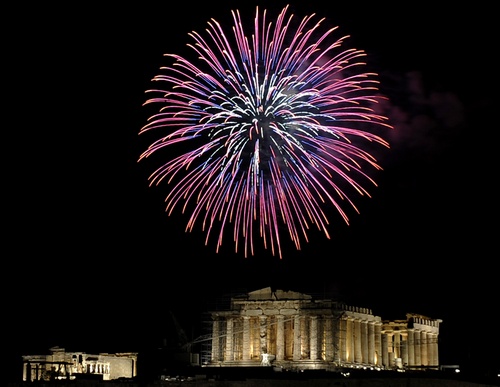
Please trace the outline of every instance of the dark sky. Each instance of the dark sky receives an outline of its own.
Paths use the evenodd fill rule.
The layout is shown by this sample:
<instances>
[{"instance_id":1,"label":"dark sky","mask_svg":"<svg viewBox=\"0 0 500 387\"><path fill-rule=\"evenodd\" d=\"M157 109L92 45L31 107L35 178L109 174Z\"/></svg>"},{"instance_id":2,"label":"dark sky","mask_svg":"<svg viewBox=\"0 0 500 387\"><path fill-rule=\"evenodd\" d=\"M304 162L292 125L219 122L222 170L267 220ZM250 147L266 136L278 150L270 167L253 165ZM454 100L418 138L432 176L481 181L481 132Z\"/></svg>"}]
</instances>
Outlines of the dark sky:
<instances>
[{"instance_id":1,"label":"dark sky","mask_svg":"<svg viewBox=\"0 0 500 387\"><path fill-rule=\"evenodd\" d=\"M214 242L204 245L205 238L199 227L191 233L183 232L188 218L177 213L169 218L163 211L167 185L149 189L147 179L155 165L136 161L148 144L137 134L151 112L142 106L152 79L166 63L163 53L184 53L189 31L203 32L210 17L230 28L233 2L133 3L112 8L74 2L66 6L39 5L14 9L9 58L16 68L8 82L14 84L12 122L4 129L9 140L5 179L8 194L4 262L4 313L6 346L15 379L22 377L18 362L21 354L38 354L55 345L82 352L132 351L160 342L171 310L192 337L198 334L202 314L217 297L239 289L250 291L268 286L307 292L331 292L350 303L371 308L375 314L388 319L405 318L406 311L442 319L441 363L450 364L480 360L498 344L494 313L498 299L496 256L492 241L496 218L493 213L493 153L489 152L498 123L496 115L495 72L492 8L478 3L436 10L430 1L401 7L345 2L341 4L310 0L291 4L291 11L299 17L315 13L350 36L345 45L367 51L369 64L380 76L381 90L391 98L385 109L395 128L388 139L392 147L379 158L384 170L376 175L379 187L371 190L372 199L356 198L361 214L352 214L350 226L332 216L330 241L322 234L311 232L311 241L298 251L286 241L282 260L259 248L256 256L246 258L227 244L216 255ZM237 9L252 18L257 3L275 16L285 1L248 1Z\"/></svg>"}]
</instances>

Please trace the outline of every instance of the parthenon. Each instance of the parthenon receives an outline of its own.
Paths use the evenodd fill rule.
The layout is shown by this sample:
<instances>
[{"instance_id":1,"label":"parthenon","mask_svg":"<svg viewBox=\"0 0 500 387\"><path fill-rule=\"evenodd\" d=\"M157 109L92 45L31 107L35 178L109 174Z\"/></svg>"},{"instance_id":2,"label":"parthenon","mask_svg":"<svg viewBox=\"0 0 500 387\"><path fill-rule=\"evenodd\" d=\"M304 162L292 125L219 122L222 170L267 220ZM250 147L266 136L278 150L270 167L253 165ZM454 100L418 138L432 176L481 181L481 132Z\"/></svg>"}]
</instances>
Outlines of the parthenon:
<instances>
[{"instance_id":1,"label":"parthenon","mask_svg":"<svg viewBox=\"0 0 500 387\"><path fill-rule=\"evenodd\" d=\"M231 298L229 310L210 311L212 320L211 355L209 361L202 365L207 367L256 366L268 365L291 370L323 369L332 371L347 367L382 369L411 369L416 370L435 369L439 368L438 338L441 319L432 319L421 315L408 313L405 320L386 321L373 314L370 309L352 306L330 299L314 298L310 295L291 291L274 290L269 287Z\"/></svg>"}]
</instances>

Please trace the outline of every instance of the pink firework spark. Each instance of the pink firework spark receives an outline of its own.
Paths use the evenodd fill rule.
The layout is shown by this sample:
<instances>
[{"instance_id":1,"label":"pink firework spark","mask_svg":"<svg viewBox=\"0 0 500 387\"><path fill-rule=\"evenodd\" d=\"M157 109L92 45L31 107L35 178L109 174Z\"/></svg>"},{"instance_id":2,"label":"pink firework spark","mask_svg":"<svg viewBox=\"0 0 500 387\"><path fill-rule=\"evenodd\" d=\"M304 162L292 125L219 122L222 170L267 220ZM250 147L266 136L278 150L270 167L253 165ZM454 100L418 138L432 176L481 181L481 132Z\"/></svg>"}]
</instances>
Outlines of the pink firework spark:
<instances>
[{"instance_id":1,"label":"pink firework spark","mask_svg":"<svg viewBox=\"0 0 500 387\"><path fill-rule=\"evenodd\" d=\"M145 104L160 104L160 108L140 130L140 134L154 130L164 133L140 156L139 161L160 151L184 144L177 156L168 158L149 178L151 185L166 181L172 186L166 198L166 211L170 215L176 206L189 214L186 231L190 231L200 221L208 244L210 235L217 233L217 253L222 244L225 231L231 228L236 251L243 244L245 257L255 253L254 244L257 238L261 239L265 248L282 257L282 234L288 234L297 249L301 249L301 240L308 241L308 232L313 224L329 238L327 208L334 208L348 225L348 217L343 207L346 203L359 212L349 195L353 193L370 196L360 181L377 185L364 169L381 169L376 159L362 145L376 143L387 149L390 145L376 132L383 127L390 128L386 117L377 114L373 107L382 98L378 92L377 74L357 71L366 64L360 60L367 55L362 50L341 48L347 37L333 38L334 28L322 30L324 19L314 22L314 15L306 16L297 24L293 15L287 16L288 6L281 11L274 23L267 21L266 10L260 15L257 7L251 36L246 35L239 11L232 11L234 24L229 35L216 20L209 20L205 38L196 32L188 34L195 42L187 46L195 53L195 61L173 54L166 54L173 62L152 80L166 86L145 91L153 96Z\"/></svg>"}]
</instances>

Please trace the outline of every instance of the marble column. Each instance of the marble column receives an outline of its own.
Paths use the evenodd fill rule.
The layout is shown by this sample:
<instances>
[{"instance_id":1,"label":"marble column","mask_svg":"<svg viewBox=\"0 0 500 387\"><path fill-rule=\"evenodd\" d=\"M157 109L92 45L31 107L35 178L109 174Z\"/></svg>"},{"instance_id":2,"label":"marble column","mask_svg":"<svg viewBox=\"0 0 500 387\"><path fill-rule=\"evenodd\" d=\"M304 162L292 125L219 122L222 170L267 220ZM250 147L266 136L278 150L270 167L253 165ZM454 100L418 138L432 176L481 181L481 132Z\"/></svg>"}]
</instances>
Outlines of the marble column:
<instances>
[{"instance_id":1,"label":"marble column","mask_svg":"<svg viewBox=\"0 0 500 387\"><path fill-rule=\"evenodd\" d=\"M28 361L27 363L23 363L23 379L21 380L31 382L31 363Z\"/></svg>"},{"instance_id":2,"label":"marble column","mask_svg":"<svg viewBox=\"0 0 500 387\"><path fill-rule=\"evenodd\" d=\"M343 363L347 362L347 339L346 341L347 333L347 320L345 317L341 317L338 323L339 330L338 328L338 352L339 363Z\"/></svg>"},{"instance_id":3,"label":"marble column","mask_svg":"<svg viewBox=\"0 0 500 387\"><path fill-rule=\"evenodd\" d=\"M361 363L365 364L369 363L368 356L369 349L368 348L368 320L364 320L360 322L361 330L361 353L362 351Z\"/></svg>"},{"instance_id":4,"label":"marble column","mask_svg":"<svg viewBox=\"0 0 500 387\"><path fill-rule=\"evenodd\" d=\"M216 361L214 362L221 360L220 357L220 338L219 321L218 319L214 319L212 329L212 344L211 361Z\"/></svg>"},{"instance_id":5,"label":"marble column","mask_svg":"<svg viewBox=\"0 0 500 387\"><path fill-rule=\"evenodd\" d=\"M309 318L305 316L301 315L303 316L300 316L300 321L301 343L301 359L309 359L310 355L310 349L309 326Z\"/></svg>"},{"instance_id":6,"label":"marble column","mask_svg":"<svg viewBox=\"0 0 500 387\"><path fill-rule=\"evenodd\" d=\"M382 354L382 365L386 368L390 368L389 359L389 341L390 337L385 333L383 333L381 338L382 340L381 346Z\"/></svg>"},{"instance_id":7,"label":"marble column","mask_svg":"<svg viewBox=\"0 0 500 387\"><path fill-rule=\"evenodd\" d=\"M276 316L277 322L277 347L276 360L281 361L279 360L284 360L285 356L285 342L284 321L284 316L280 315Z\"/></svg>"},{"instance_id":8,"label":"marble column","mask_svg":"<svg viewBox=\"0 0 500 387\"><path fill-rule=\"evenodd\" d=\"M402 364L403 366L407 366L408 364L408 357L409 359L408 350L408 339L407 335L402 335L401 340L401 352Z\"/></svg>"},{"instance_id":9,"label":"marble column","mask_svg":"<svg viewBox=\"0 0 500 387\"><path fill-rule=\"evenodd\" d=\"M226 321L226 339L225 356L224 360L227 361L233 361L234 359L233 354L233 318L229 317L228 317Z\"/></svg>"},{"instance_id":10,"label":"marble column","mask_svg":"<svg viewBox=\"0 0 500 387\"><path fill-rule=\"evenodd\" d=\"M382 339L381 326L382 326L381 322L377 322L375 323L374 332L375 354L376 355L375 364L378 366L382 366Z\"/></svg>"},{"instance_id":11,"label":"marble column","mask_svg":"<svg viewBox=\"0 0 500 387\"><path fill-rule=\"evenodd\" d=\"M293 338L294 336L293 357L293 361L299 361L301 358L301 323L300 325L301 320L299 314L294 317L294 332Z\"/></svg>"},{"instance_id":12,"label":"marble column","mask_svg":"<svg viewBox=\"0 0 500 387\"><path fill-rule=\"evenodd\" d=\"M427 342L427 332L423 331L421 333L421 364L424 365L429 365L428 359Z\"/></svg>"},{"instance_id":13,"label":"marble column","mask_svg":"<svg viewBox=\"0 0 500 387\"><path fill-rule=\"evenodd\" d=\"M434 360L435 364L434 365L438 366L440 365L439 354L439 339L438 334L435 334L434 344L433 345L434 349L433 354L434 352Z\"/></svg>"},{"instance_id":14,"label":"marble column","mask_svg":"<svg viewBox=\"0 0 500 387\"><path fill-rule=\"evenodd\" d=\"M354 322L352 318L347 318L346 323L346 361L349 363L354 363Z\"/></svg>"},{"instance_id":15,"label":"marble column","mask_svg":"<svg viewBox=\"0 0 500 387\"><path fill-rule=\"evenodd\" d=\"M368 321L368 357L366 363L370 364L371 365L375 365L375 325L374 321L370 321L369 323Z\"/></svg>"},{"instance_id":16,"label":"marble column","mask_svg":"<svg viewBox=\"0 0 500 387\"><path fill-rule=\"evenodd\" d=\"M324 360L328 362L330 362L334 361L334 355L333 332L333 320L332 316L325 316L324 321L324 338L325 356Z\"/></svg>"},{"instance_id":17,"label":"marble column","mask_svg":"<svg viewBox=\"0 0 500 387\"><path fill-rule=\"evenodd\" d=\"M417 330L414 331L415 345L415 365L418 366L422 365L421 354L421 332Z\"/></svg>"},{"instance_id":18,"label":"marble column","mask_svg":"<svg viewBox=\"0 0 500 387\"><path fill-rule=\"evenodd\" d=\"M414 330L412 329L408 329L408 341L407 345L408 359L408 366L414 366L415 364L415 347L414 334Z\"/></svg>"},{"instance_id":19,"label":"marble column","mask_svg":"<svg viewBox=\"0 0 500 387\"><path fill-rule=\"evenodd\" d=\"M438 335L434 333L429 333L428 338L428 347L429 365L433 366L437 366L439 365L438 352Z\"/></svg>"},{"instance_id":20,"label":"marble column","mask_svg":"<svg viewBox=\"0 0 500 387\"><path fill-rule=\"evenodd\" d=\"M309 358L312 360L317 360L318 358L318 320L317 316L311 316L310 319L310 323L309 334L310 342L309 346L310 350L310 354Z\"/></svg>"},{"instance_id":21,"label":"marble column","mask_svg":"<svg viewBox=\"0 0 500 387\"><path fill-rule=\"evenodd\" d=\"M401 358L401 336L399 332L397 331L395 331L393 335L393 351L396 359L397 358Z\"/></svg>"},{"instance_id":22,"label":"marble column","mask_svg":"<svg viewBox=\"0 0 500 387\"><path fill-rule=\"evenodd\" d=\"M268 317L267 328L267 343L266 341L267 348L267 352L273 355L276 355L276 320L275 316L271 317Z\"/></svg>"},{"instance_id":23,"label":"marble column","mask_svg":"<svg viewBox=\"0 0 500 387\"><path fill-rule=\"evenodd\" d=\"M250 317L248 316L243 316L243 351L242 358L245 362L246 361L250 360Z\"/></svg>"},{"instance_id":24,"label":"marble column","mask_svg":"<svg viewBox=\"0 0 500 387\"><path fill-rule=\"evenodd\" d=\"M263 353L267 353L268 352L267 343L267 316L260 316L259 319L259 331L260 343L258 356L260 357Z\"/></svg>"},{"instance_id":25,"label":"marble column","mask_svg":"<svg viewBox=\"0 0 500 387\"><path fill-rule=\"evenodd\" d=\"M252 326L252 344L251 348L254 360L256 358L260 358L261 349L261 345L260 318L258 317L253 317L252 320L253 320L251 324Z\"/></svg>"},{"instance_id":26,"label":"marble column","mask_svg":"<svg viewBox=\"0 0 500 387\"><path fill-rule=\"evenodd\" d=\"M354 322L354 344L355 348L354 355L354 362L357 363L362 363L362 343L361 326L361 322L359 319L355 319Z\"/></svg>"}]
</instances>

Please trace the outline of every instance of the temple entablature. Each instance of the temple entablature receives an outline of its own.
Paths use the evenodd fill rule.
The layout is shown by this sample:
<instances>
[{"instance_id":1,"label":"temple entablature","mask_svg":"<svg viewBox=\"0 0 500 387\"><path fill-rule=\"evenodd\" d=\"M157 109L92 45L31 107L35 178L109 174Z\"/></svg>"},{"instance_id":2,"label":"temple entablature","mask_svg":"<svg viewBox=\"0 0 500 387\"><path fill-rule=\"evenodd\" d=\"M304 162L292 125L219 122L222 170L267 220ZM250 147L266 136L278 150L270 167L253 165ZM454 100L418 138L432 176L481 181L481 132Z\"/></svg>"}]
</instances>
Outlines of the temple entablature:
<instances>
[{"instance_id":1,"label":"temple entablature","mask_svg":"<svg viewBox=\"0 0 500 387\"><path fill-rule=\"evenodd\" d=\"M423 315L413 314L408 313L407 316L408 321L408 325L413 327L415 329L434 333L438 333L440 324L443 321L440 319L432 319Z\"/></svg>"}]
</instances>

